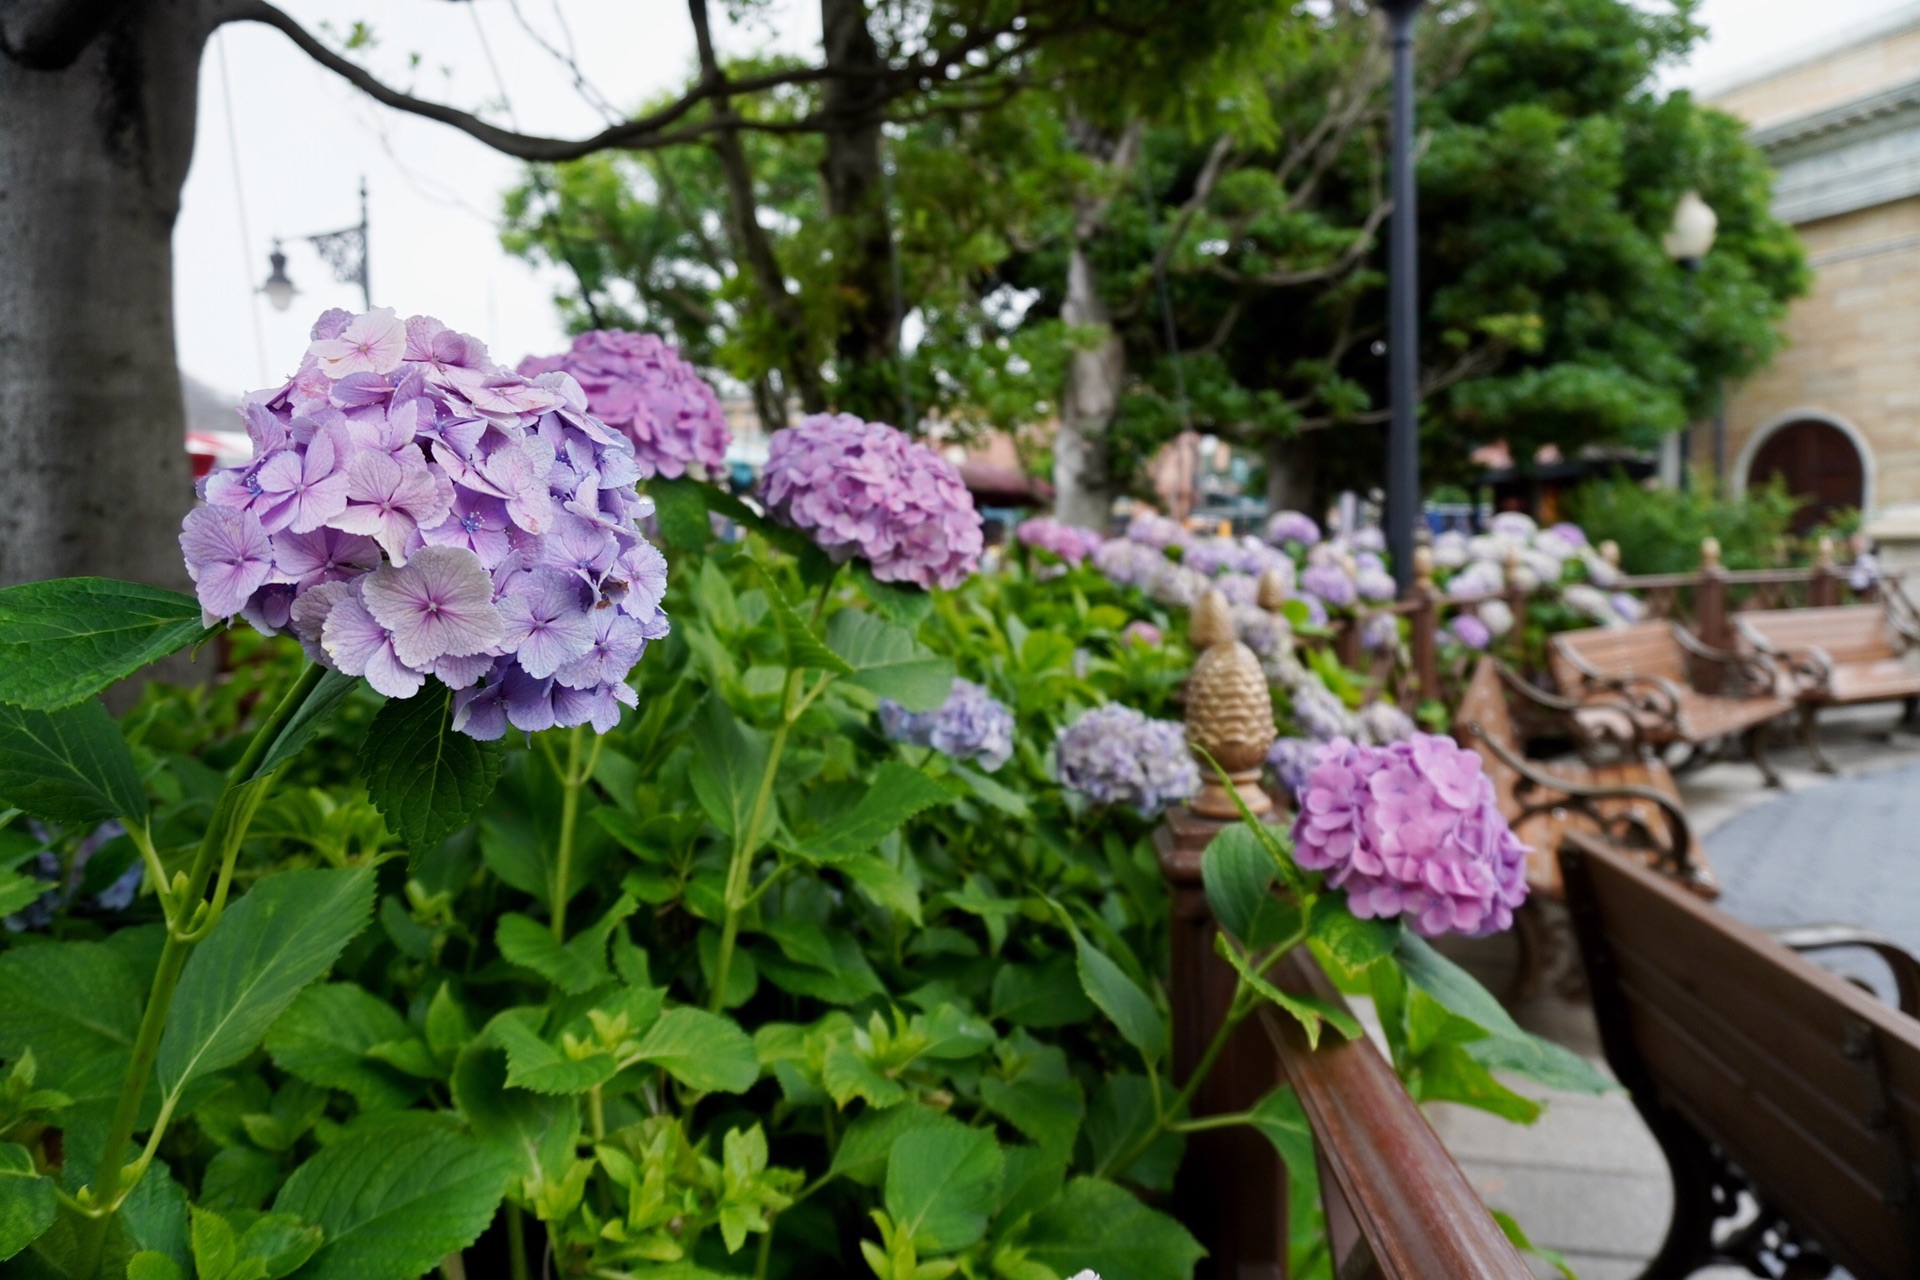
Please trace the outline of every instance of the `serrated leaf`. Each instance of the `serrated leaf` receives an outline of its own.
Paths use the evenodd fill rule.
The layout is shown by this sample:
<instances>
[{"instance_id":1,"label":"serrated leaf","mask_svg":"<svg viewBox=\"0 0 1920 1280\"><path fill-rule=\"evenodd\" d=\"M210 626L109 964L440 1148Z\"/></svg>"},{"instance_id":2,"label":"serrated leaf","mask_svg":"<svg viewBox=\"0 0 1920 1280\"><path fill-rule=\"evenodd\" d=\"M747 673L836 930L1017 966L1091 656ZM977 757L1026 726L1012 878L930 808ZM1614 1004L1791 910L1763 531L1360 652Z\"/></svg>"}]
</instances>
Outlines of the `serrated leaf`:
<instances>
[{"instance_id":1,"label":"serrated leaf","mask_svg":"<svg viewBox=\"0 0 1920 1280\"><path fill-rule=\"evenodd\" d=\"M290 760L316 736L333 713L359 685L359 679L334 670L328 670L272 742L249 780L265 777Z\"/></svg>"},{"instance_id":2,"label":"serrated leaf","mask_svg":"<svg viewBox=\"0 0 1920 1280\"><path fill-rule=\"evenodd\" d=\"M505 959L539 974L567 994L580 994L609 979L607 956L608 940L614 929L637 909L637 900L623 893L597 922L563 944L554 937L550 928L516 912L503 915L496 930L496 943Z\"/></svg>"},{"instance_id":3,"label":"serrated leaf","mask_svg":"<svg viewBox=\"0 0 1920 1280\"><path fill-rule=\"evenodd\" d=\"M706 699L698 711L692 728L693 740L699 745L688 778L697 799L711 820L725 833L752 844L759 833L746 833L768 758L769 745L764 735L739 723L726 703L716 694ZM773 819L770 812L763 821L763 827Z\"/></svg>"},{"instance_id":4,"label":"serrated leaf","mask_svg":"<svg viewBox=\"0 0 1920 1280\"><path fill-rule=\"evenodd\" d=\"M505 754L500 742L485 743L452 729L450 719L451 691L434 682L410 699L390 699L373 718L360 755L360 773L372 802L410 850L410 861L416 861L477 815L498 782Z\"/></svg>"},{"instance_id":5,"label":"serrated leaf","mask_svg":"<svg viewBox=\"0 0 1920 1280\"><path fill-rule=\"evenodd\" d=\"M304 989L266 1032L263 1046L280 1070L315 1085L343 1090L352 1095L363 1111L396 1110L409 1104L423 1090L421 1085L366 1055L375 1046L406 1037L410 1028L399 1012L358 985L347 983L322 983Z\"/></svg>"},{"instance_id":6,"label":"serrated leaf","mask_svg":"<svg viewBox=\"0 0 1920 1280\"><path fill-rule=\"evenodd\" d=\"M829 619L825 643L853 669L849 680L914 712L937 710L950 692L954 673L950 662L919 643L910 630L858 609L842 609Z\"/></svg>"},{"instance_id":7,"label":"serrated leaf","mask_svg":"<svg viewBox=\"0 0 1920 1280\"><path fill-rule=\"evenodd\" d=\"M276 1198L274 1209L323 1227L325 1243L301 1271L301 1280L412 1280L435 1267L448 1253L470 1246L492 1220L514 1166L508 1152L462 1132L445 1118L415 1111L357 1119L293 1173Z\"/></svg>"},{"instance_id":8,"label":"serrated leaf","mask_svg":"<svg viewBox=\"0 0 1920 1280\"><path fill-rule=\"evenodd\" d=\"M1157 1062L1166 1052L1168 1033L1167 1023L1149 997L1112 959L1092 945L1077 928L1070 926L1075 945L1077 972L1086 995L1112 1021L1125 1039L1137 1049L1148 1062Z\"/></svg>"},{"instance_id":9,"label":"serrated leaf","mask_svg":"<svg viewBox=\"0 0 1920 1280\"><path fill-rule=\"evenodd\" d=\"M772 575L763 571L762 576L767 583L766 596L786 650L788 665L795 668L810 668L841 676L851 676L854 670L846 661L826 645L807 620L787 597Z\"/></svg>"},{"instance_id":10,"label":"serrated leaf","mask_svg":"<svg viewBox=\"0 0 1920 1280\"><path fill-rule=\"evenodd\" d=\"M508 1153L518 1178L540 1180L551 1170L563 1170L575 1157L579 1127L579 1106L573 1097L541 1095L506 1085L506 1053L491 1040L491 1026L459 1053L450 1081L454 1100L476 1136ZM511 1012L499 1016L507 1020L521 1015Z\"/></svg>"},{"instance_id":11,"label":"serrated leaf","mask_svg":"<svg viewBox=\"0 0 1920 1280\"><path fill-rule=\"evenodd\" d=\"M882 1110L867 1109L848 1127L835 1153L829 1176L842 1176L866 1186L876 1186L882 1181L894 1143L902 1135L912 1130L932 1126L944 1119L944 1113L915 1103Z\"/></svg>"},{"instance_id":12,"label":"serrated leaf","mask_svg":"<svg viewBox=\"0 0 1920 1280\"><path fill-rule=\"evenodd\" d=\"M886 761L876 771L870 788L850 810L827 825L824 829L793 846L792 852L813 863L834 863L863 854L915 815L952 798L950 793L922 771L897 761Z\"/></svg>"},{"instance_id":13,"label":"serrated leaf","mask_svg":"<svg viewBox=\"0 0 1920 1280\"><path fill-rule=\"evenodd\" d=\"M1177 1220L1150 1208L1116 1184L1092 1177L1078 1177L1069 1182L1057 1197L1033 1216L1026 1237L1027 1255L1065 1277L1085 1268L1109 1280L1187 1280L1205 1250Z\"/></svg>"},{"instance_id":14,"label":"serrated leaf","mask_svg":"<svg viewBox=\"0 0 1920 1280\"><path fill-rule=\"evenodd\" d=\"M0 1143L0 1262L13 1257L42 1235L53 1223L59 1208L53 1180L37 1172L28 1149L16 1143Z\"/></svg>"},{"instance_id":15,"label":"serrated leaf","mask_svg":"<svg viewBox=\"0 0 1920 1280\"><path fill-rule=\"evenodd\" d=\"M688 1087L705 1092L742 1093L759 1077L759 1063L751 1040L731 1019L686 1006L668 1010L645 1032L635 1053L639 1059L660 1066Z\"/></svg>"},{"instance_id":16,"label":"serrated leaf","mask_svg":"<svg viewBox=\"0 0 1920 1280\"><path fill-rule=\"evenodd\" d=\"M879 611L892 621L908 628L917 628L932 612L932 597L930 592L911 585L881 581L873 575L870 566L862 564L858 575L863 589Z\"/></svg>"},{"instance_id":17,"label":"serrated leaf","mask_svg":"<svg viewBox=\"0 0 1920 1280\"><path fill-rule=\"evenodd\" d=\"M1311 928L1313 940L1322 948L1330 959L1349 972L1357 972L1392 954L1398 945L1402 925L1398 920L1376 919L1363 920L1354 916L1338 894L1328 894L1315 901L1312 915Z\"/></svg>"},{"instance_id":18,"label":"serrated leaf","mask_svg":"<svg viewBox=\"0 0 1920 1280\"><path fill-rule=\"evenodd\" d=\"M706 546L713 536L708 516L708 505L702 492L706 486L689 478L672 480L657 478L646 483L646 495L654 501L656 517L662 538L670 545L681 549L696 550Z\"/></svg>"},{"instance_id":19,"label":"serrated leaf","mask_svg":"<svg viewBox=\"0 0 1920 1280\"><path fill-rule=\"evenodd\" d=\"M1310 1125L1291 1085L1281 1084L1268 1093L1249 1113L1251 1125L1269 1139L1286 1165L1290 1178L1317 1178L1314 1141Z\"/></svg>"},{"instance_id":20,"label":"serrated leaf","mask_svg":"<svg viewBox=\"0 0 1920 1280\"><path fill-rule=\"evenodd\" d=\"M551 1046L521 1017L503 1017L490 1024L490 1035L506 1051L508 1063L506 1082L509 1086L547 1095L575 1095L587 1092L610 1079L617 1073L617 1065L610 1054L600 1053L581 1059L573 1059Z\"/></svg>"},{"instance_id":21,"label":"serrated leaf","mask_svg":"<svg viewBox=\"0 0 1920 1280\"><path fill-rule=\"evenodd\" d=\"M0 869L0 917L11 915L30 905L57 887L50 882Z\"/></svg>"},{"instance_id":22,"label":"serrated leaf","mask_svg":"<svg viewBox=\"0 0 1920 1280\"><path fill-rule=\"evenodd\" d=\"M1331 1024L1349 1040L1362 1036L1362 1028L1353 1015L1335 1004L1315 996L1290 993L1281 989L1253 970L1250 964L1223 935L1215 935L1215 949L1252 989L1293 1016L1306 1034L1310 1049L1318 1047L1321 1023Z\"/></svg>"},{"instance_id":23,"label":"serrated leaf","mask_svg":"<svg viewBox=\"0 0 1920 1280\"><path fill-rule=\"evenodd\" d=\"M101 578L70 578L21 585L0 590L0 701L38 710L53 710L96 694L118 680L206 635L198 602L189 596L155 587Z\"/></svg>"},{"instance_id":24,"label":"serrated leaf","mask_svg":"<svg viewBox=\"0 0 1920 1280\"><path fill-rule=\"evenodd\" d=\"M884 1203L897 1228L926 1252L946 1252L966 1247L981 1238L997 1202L1005 1159L991 1131L970 1128L948 1116L936 1122L904 1132L893 1144L885 1181Z\"/></svg>"},{"instance_id":25,"label":"serrated leaf","mask_svg":"<svg viewBox=\"0 0 1920 1280\"><path fill-rule=\"evenodd\" d=\"M48 712L0 703L0 802L59 823L88 824L121 817L137 824L146 818L147 802L132 755L112 718L96 699Z\"/></svg>"},{"instance_id":26,"label":"serrated leaf","mask_svg":"<svg viewBox=\"0 0 1920 1280\"><path fill-rule=\"evenodd\" d=\"M1080 983L1073 957L1060 955L1035 965L1006 964L999 967L995 975L990 998L990 1017L1017 1025L1038 1028L1051 1028L1083 1022L1094 1014L1095 1008Z\"/></svg>"},{"instance_id":27,"label":"serrated leaf","mask_svg":"<svg viewBox=\"0 0 1920 1280\"><path fill-rule=\"evenodd\" d=\"M324 975L344 948L372 919L375 880L372 868L284 871L262 879L245 896L230 904L208 938L193 951L180 978L155 1066L163 1094L173 1097L197 1077L230 1065L250 1053L304 987Z\"/></svg>"},{"instance_id":28,"label":"serrated leaf","mask_svg":"<svg viewBox=\"0 0 1920 1280\"><path fill-rule=\"evenodd\" d=\"M1084 1091L1068 1070L1064 1053L1056 1046L1044 1046L1028 1054L1006 1076L988 1075L980 1080L981 1101L988 1110L1001 1117L1043 1149L1064 1156L1071 1151L1086 1111Z\"/></svg>"},{"instance_id":29,"label":"serrated leaf","mask_svg":"<svg viewBox=\"0 0 1920 1280\"><path fill-rule=\"evenodd\" d=\"M119 952L105 943L61 942L0 951L0 1058L16 1060L30 1048L37 1062L36 1084L58 1090L79 1101L115 1096L129 1057L140 1017L145 984Z\"/></svg>"}]
</instances>

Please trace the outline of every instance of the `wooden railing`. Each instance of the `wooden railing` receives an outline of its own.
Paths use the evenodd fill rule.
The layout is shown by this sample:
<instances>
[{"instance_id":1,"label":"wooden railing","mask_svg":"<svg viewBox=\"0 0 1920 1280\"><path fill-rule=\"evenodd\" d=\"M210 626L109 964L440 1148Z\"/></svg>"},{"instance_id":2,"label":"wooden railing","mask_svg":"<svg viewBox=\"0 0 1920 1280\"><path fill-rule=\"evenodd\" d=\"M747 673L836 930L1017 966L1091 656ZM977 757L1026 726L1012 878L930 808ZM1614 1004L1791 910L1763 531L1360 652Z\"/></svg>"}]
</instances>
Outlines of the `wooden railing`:
<instances>
[{"instance_id":1,"label":"wooden railing","mask_svg":"<svg viewBox=\"0 0 1920 1280\"><path fill-rule=\"evenodd\" d=\"M1402 1280L1526 1280L1532 1274L1379 1050L1368 1038L1343 1042L1336 1033L1311 1050L1291 1020L1263 1015L1240 1025L1194 1100L1195 1116L1245 1112L1283 1080L1293 1086L1314 1137L1334 1275ZM1176 1209L1211 1253L1202 1268L1219 1280L1284 1280L1288 1268L1287 1180L1284 1167L1266 1138L1243 1126L1196 1132L1176 1190ZM1207 908L1199 870L1201 853L1223 824L1177 809L1157 836L1157 850L1173 894L1172 979L1175 1072L1191 1072L1233 997L1235 974L1213 951L1214 924ZM1304 949L1295 952L1270 975L1281 987L1345 1006L1332 984Z\"/></svg>"}]
</instances>

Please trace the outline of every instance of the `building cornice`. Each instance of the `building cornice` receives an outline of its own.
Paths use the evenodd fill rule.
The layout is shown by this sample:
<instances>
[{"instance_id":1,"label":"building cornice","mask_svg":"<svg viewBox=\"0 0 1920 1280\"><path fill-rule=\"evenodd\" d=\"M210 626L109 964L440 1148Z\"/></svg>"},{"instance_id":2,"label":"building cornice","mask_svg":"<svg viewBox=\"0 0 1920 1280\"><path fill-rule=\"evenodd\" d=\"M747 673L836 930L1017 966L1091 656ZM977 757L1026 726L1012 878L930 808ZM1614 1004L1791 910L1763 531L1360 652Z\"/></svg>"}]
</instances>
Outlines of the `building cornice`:
<instances>
[{"instance_id":1,"label":"building cornice","mask_svg":"<svg viewBox=\"0 0 1920 1280\"><path fill-rule=\"evenodd\" d=\"M1835 144L1841 141L1840 135L1856 131L1862 126L1889 119L1920 107L1920 78L1865 97L1755 130L1750 135L1751 140L1772 155L1789 150L1822 150L1819 146L1808 148L1804 145L1830 138Z\"/></svg>"}]
</instances>

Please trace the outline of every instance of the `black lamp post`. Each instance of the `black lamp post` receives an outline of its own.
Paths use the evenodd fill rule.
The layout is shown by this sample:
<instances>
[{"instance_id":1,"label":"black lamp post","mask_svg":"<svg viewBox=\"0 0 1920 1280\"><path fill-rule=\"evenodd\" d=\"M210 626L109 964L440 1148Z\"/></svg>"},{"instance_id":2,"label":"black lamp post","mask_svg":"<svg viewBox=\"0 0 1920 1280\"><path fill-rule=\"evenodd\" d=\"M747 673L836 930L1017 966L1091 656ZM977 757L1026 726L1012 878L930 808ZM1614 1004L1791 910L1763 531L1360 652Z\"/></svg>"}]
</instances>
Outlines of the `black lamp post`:
<instances>
[{"instance_id":1,"label":"black lamp post","mask_svg":"<svg viewBox=\"0 0 1920 1280\"><path fill-rule=\"evenodd\" d=\"M1713 245L1717 229L1717 215L1695 191L1687 191L1677 203L1672 224L1662 240L1663 250L1686 272L1688 304L1697 310L1695 279L1702 261ZM1716 387L1716 401L1712 440L1714 475L1717 485L1724 486L1726 465L1726 436L1724 390ZM1688 468L1691 456L1691 429L1683 429L1680 440L1681 459L1679 480L1681 489L1688 487Z\"/></svg>"},{"instance_id":2,"label":"black lamp post","mask_svg":"<svg viewBox=\"0 0 1920 1280\"><path fill-rule=\"evenodd\" d=\"M357 225L339 230L305 237L331 269L339 282L358 285L362 289L364 309L371 310L367 200L367 187L363 177L359 189L361 218ZM271 274L259 291L265 294L277 311L287 310L298 291L286 273L286 258L276 238L270 258Z\"/></svg>"},{"instance_id":3,"label":"black lamp post","mask_svg":"<svg viewBox=\"0 0 1920 1280\"><path fill-rule=\"evenodd\" d=\"M1403 595L1413 582L1415 531L1420 512L1418 412L1417 216L1413 150L1414 130L1413 30L1423 0L1379 0L1389 25L1392 56L1392 147L1388 346L1390 419L1387 444L1387 540L1396 582Z\"/></svg>"}]
</instances>

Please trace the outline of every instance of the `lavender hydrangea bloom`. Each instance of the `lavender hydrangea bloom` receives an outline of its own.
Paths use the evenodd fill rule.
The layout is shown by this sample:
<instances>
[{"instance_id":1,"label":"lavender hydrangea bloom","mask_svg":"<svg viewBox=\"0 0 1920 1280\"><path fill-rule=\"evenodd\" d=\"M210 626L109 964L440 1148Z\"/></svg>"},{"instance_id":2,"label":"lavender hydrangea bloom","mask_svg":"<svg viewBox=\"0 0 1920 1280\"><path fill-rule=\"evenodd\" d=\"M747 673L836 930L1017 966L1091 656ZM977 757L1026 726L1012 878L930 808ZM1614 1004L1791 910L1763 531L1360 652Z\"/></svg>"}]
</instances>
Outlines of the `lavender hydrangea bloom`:
<instances>
[{"instance_id":1,"label":"lavender hydrangea bloom","mask_svg":"<svg viewBox=\"0 0 1920 1280\"><path fill-rule=\"evenodd\" d=\"M431 319L379 309L356 317L332 310L319 318L300 370L285 385L249 396L241 409L255 454L248 464L212 473L182 527L181 546L208 621L240 615L264 632L294 635L314 661L362 677L387 697L411 697L433 678L455 691L454 727L480 737L499 737L509 722L524 728L591 723L604 732L636 697L623 682L648 641L666 634L664 562L636 527L652 506L633 489L640 474L629 439L588 414L581 386L562 371L528 379L489 362L484 345ZM517 719L484 711L543 681L549 688L541 715L515 704Z\"/></svg>"},{"instance_id":2,"label":"lavender hydrangea bloom","mask_svg":"<svg viewBox=\"0 0 1920 1280\"><path fill-rule=\"evenodd\" d=\"M530 379L559 370L575 378L586 395L588 412L629 439L641 478L680 477L693 465L712 475L722 467L731 438L716 392L674 348L656 335L614 330L595 330L577 335L565 354L522 359L517 372Z\"/></svg>"},{"instance_id":3,"label":"lavender hydrangea bloom","mask_svg":"<svg viewBox=\"0 0 1920 1280\"><path fill-rule=\"evenodd\" d=\"M1361 626L1360 640L1363 649L1372 652L1393 648L1399 644L1399 630L1397 620L1393 614L1383 612L1369 615Z\"/></svg>"},{"instance_id":4,"label":"lavender hydrangea bloom","mask_svg":"<svg viewBox=\"0 0 1920 1280\"><path fill-rule=\"evenodd\" d=\"M1476 615L1494 637L1503 636L1513 629L1516 621L1512 609L1505 601L1496 599L1483 602L1475 610Z\"/></svg>"},{"instance_id":5,"label":"lavender hydrangea bloom","mask_svg":"<svg viewBox=\"0 0 1920 1280\"><path fill-rule=\"evenodd\" d=\"M1188 750L1183 727L1175 722L1155 720L1134 709L1118 704L1106 704L1087 712L1062 732L1056 744L1056 773L1061 784L1099 806L1127 804L1144 817L1152 817L1170 804L1193 795L1200 788L1200 773Z\"/></svg>"},{"instance_id":6,"label":"lavender hydrangea bloom","mask_svg":"<svg viewBox=\"0 0 1920 1280\"><path fill-rule=\"evenodd\" d=\"M1358 726L1344 704L1315 676L1293 686L1291 693L1292 720L1308 737L1324 742L1352 736L1358 732Z\"/></svg>"},{"instance_id":7,"label":"lavender hydrangea bloom","mask_svg":"<svg viewBox=\"0 0 1920 1280\"><path fill-rule=\"evenodd\" d=\"M1531 538L1537 529L1536 521L1524 514L1516 512L1502 512L1494 516L1489 523L1489 530L1493 535L1509 537L1525 540Z\"/></svg>"},{"instance_id":8,"label":"lavender hydrangea bloom","mask_svg":"<svg viewBox=\"0 0 1920 1280\"><path fill-rule=\"evenodd\" d=\"M1121 633L1123 642L1149 646L1156 646L1162 643L1163 637L1161 630L1153 623L1137 619L1128 623Z\"/></svg>"},{"instance_id":9,"label":"lavender hydrangea bloom","mask_svg":"<svg viewBox=\"0 0 1920 1280\"><path fill-rule=\"evenodd\" d=\"M1645 616L1645 605L1639 598L1625 592L1615 592L1609 598L1609 603L1614 615L1624 623L1631 624L1641 621Z\"/></svg>"},{"instance_id":10,"label":"lavender hydrangea bloom","mask_svg":"<svg viewBox=\"0 0 1920 1280\"><path fill-rule=\"evenodd\" d=\"M1048 552L1069 564L1077 566L1098 550L1105 540L1099 533L1043 516L1022 521L1014 530L1016 540L1027 546Z\"/></svg>"},{"instance_id":11,"label":"lavender hydrangea bloom","mask_svg":"<svg viewBox=\"0 0 1920 1280\"><path fill-rule=\"evenodd\" d=\"M1275 741L1268 754L1267 764L1281 784L1297 797L1304 788L1311 770L1315 767L1327 743L1313 739L1283 736Z\"/></svg>"},{"instance_id":12,"label":"lavender hydrangea bloom","mask_svg":"<svg viewBox=\"0 0 1920 1280\"><path fill-rule=\"evenodd\" d=\"M807 533L838 562L860 555L881 581L910 583L925 589L956 587L975 570L983 546L982 523L954 465L892 427L846 415L816 414L772 435L761 494L772 517Z\"/></svg>"},{"instance_id":13,"label":"lavender hydrangea bloom","mask_svg":"<svg viewBox=\"0 0 1920 1280\"><path fill-rule=\"evenodd\" d=\"M946 700L936 711L913 714L891 699L881 699L879 710L883 730L890 739L929 747L955 759L974 762L989 773L997 771L1012 756L1014 721L1011 711L979 685L956 677Z\"/></svg>"},{"instance_id":14,"label":"lavender hydrangea bloom","mask_svg":"<svg viewBox=\"0 0 1920 1280\"><path fill-rule=\"evenodd\" d=\"M1107 540L1093 552L1093 563L1099 572L1118 585L1144 589L1167 563L1163 554L1155 548L1124 538Z\"/></svg>"},{"instance_id":15,"label":"lavender hydrangea bloom","mask_svg":"<svg viewBox=\"0 0 1920 1280\"><path fill-rule=\"evenodd\" d=\"M1582 527L1575 523L1563 521L1547 528L1543 533L1552 535L1577 548L1589 545L1589 540Z\"/></svg>"},{"instance_id":16,"label":"lavender hydrangea bloom","mask_svg":"<svg viewBox=\"0 0 1920 1280\"><path fill-rule=\"evenodd\" d=\"M1357 589L1354 579L1337 563L1322 563L1309 566L1300 576L1300 584L1303 590L1311 594L1330 607L1350 607L1357 599Z\"/></svg>"},{"instance_id":17,"label":"lavender hydrangea bloom","mask_svg":"<svg viewBox=\"0 0 1920 1280\"><path fill-rule=\"evenodd\" d=\"M1355 530L1349 540L1354 551L1379 553L1386 551L1386 541L1384 531L1375 525Z\"/></svg>"},{"instance_id":18,"label":"lavender hydrangea bloom","mask_svg":"<svg viewBox=\"0 0 1920 1280\"><path fill-rule=\"evenodd\" d=\"M1318 543L1322 537L1319 525L1308 515L1299 511L1286 510L1275 514L1269 522L1267 529L1267 540L1277 546L1292 544L1302 547L1310 547Z\"/></svg>"},{"instance_id":19,"label":"lavender hydrangea bloom","mask_svg":"<svg viewBox=\"0 0 1920 1280\"><path fill-rule=\"evenodd\" d=\"M1481 936L1507 929L1527 892L1525 866L1528 850L1510 831L1478 756L1443 737L1418 733L1408 740L1384 746L1330 744L1308 774L1293 829L1296 861L1305 868L1327 871L1327 883L1346 892L1349 908L1360 918L1402 918L1419 934L1431 937L1447 933Z\"/></svg>"},{"instance_id":20,"label":"lavender hydrangea bloom","mask_svg":"<svg viewBox=\"0 0 1920 1280\"><path fill-rule=\"evenodd\" d=\"M1375 744L1386 744L1410 739L1416 733L1416 726L1411 717L1396 704L1383 700L1369 703L1360 710L1356 717L1364 741Z\"/></svg>"},{"instance_id":21,"label":"lavender hydrangea bloom","mask_svg":"<svg viewBox=\"0 0 1920 1280\"><path fill-rule=\"evenodd\" d=\"M1492 637L1487 624L1473 614L1461 614L1451 620L1447 629L1453 640L1471 651L1483 651L1490 645Z\"/></svg>"},{"instance_id":22,"label":"lavender hydrangea bloom","mask_svg":"<svg viewBox=\"0 0 1920 1280\"><path fill-rule=\"evenodd\" d=\"M1125 536L1132 541L1156 548L1185 547L1191 540L1191 534L1179 521L1154 513L1148 512L1134 517L1129 523Z\"/></svg>"}]
</instances>

